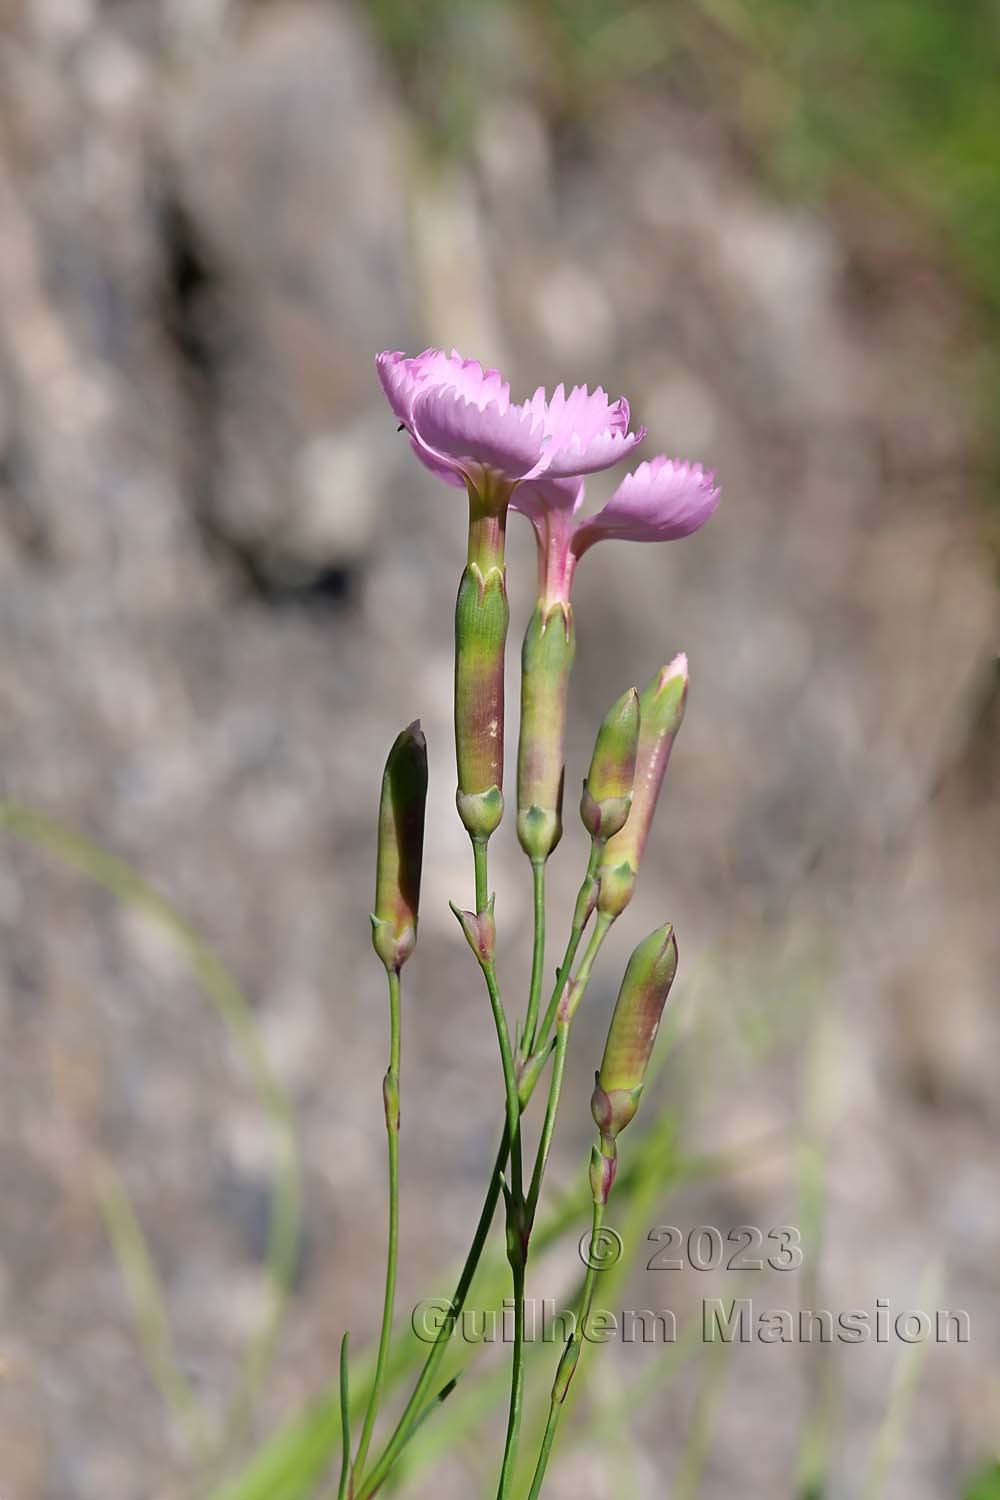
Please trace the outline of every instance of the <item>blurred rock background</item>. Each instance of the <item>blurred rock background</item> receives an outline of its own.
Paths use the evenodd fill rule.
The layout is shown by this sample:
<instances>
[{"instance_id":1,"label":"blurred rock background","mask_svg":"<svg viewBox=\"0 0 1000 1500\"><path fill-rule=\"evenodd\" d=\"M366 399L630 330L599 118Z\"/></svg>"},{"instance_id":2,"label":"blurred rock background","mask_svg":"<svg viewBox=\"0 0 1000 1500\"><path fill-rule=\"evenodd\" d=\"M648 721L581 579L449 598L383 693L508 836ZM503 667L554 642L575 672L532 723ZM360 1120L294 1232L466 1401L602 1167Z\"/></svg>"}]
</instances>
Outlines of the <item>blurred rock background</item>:
<instances>
[{"instance_id":1,"label":"blurred rock background","mask_svg":"<svg viewBox=\"0 0 1000 1500\"><path fill-rule=\"evenodd\" d=\"M375 386L373 352L443 343L503 366L519 391L566 378L628 391L650 445L718 468L725 500L711 526L679 547L600 549L581 570L568 786L582 777L596 721L617 694L684 647L694 687L649 865L582 1015L553 1175L569 1184L589 1143L588 1082L628 948L664 915L677 922L683 957L676 1052L656 1092L692 1154L772 1144L723 1176L661 1195L649 1225L806 1223L806 1278L753 1285L763 1305L919 1306L927 1266L944 1268L944 1305L969 1309L972 1343L926 1349L903 1434L874 1490L869 1486L900 1347L735 1349L707 1417L694 1379L655 1391L628 1427L634 1477L613 1487L602 1437L581 1430L553 1473L552 1496L765 1494L958 1498L995 1447L1000 1423L1000 1215L996 883L996 599L989 541L999 185L988 103L998 41L987 11L725 3L342 4L324 0L6 0L0 12L0 766L4 796L68 824L128 861L215 945L244 985L301 1134L306 1219L299 1275L253 1426L260 1439L329 1386L344 1326L359 1347L374 1334L381 1298L385 1004L366 929L380 760L399 726L420 714L432 749L432 797L421 947L406 976L402 1309L432 1290L466 1247L501 1106L492 1027L446 902L470 893L470 860L452 805L449 614L464 551L462 507L414 464ZM158 927L13 829L0 872L0 1493L4 1500L127 1500L204 1492L181 1424L163 1411L100 1208L99 1163L120 1174L162 1280L177 1358L211 1417L221 1411L269 1305L264 1263L274 1164L271 1134L242 1060ZM527 868L507 824L493 856L509 989L526 979ZM402 1492L465 1497L490 1481L494 1424ZM691 1308L732 1281L641 1270L653 1248L638 1242L631 1304ZM586 854L572 818L553 870L552 961ZM510 558L515 647L534 588L532 543L515 521ZM643 1368L650 1351L617 1347L593 1362L602 1395ZM572 1286L573 1236L538 1271L536 1292ZM826 1486L802 1477L818 1440Z\"/></svg>"}]
</instances>

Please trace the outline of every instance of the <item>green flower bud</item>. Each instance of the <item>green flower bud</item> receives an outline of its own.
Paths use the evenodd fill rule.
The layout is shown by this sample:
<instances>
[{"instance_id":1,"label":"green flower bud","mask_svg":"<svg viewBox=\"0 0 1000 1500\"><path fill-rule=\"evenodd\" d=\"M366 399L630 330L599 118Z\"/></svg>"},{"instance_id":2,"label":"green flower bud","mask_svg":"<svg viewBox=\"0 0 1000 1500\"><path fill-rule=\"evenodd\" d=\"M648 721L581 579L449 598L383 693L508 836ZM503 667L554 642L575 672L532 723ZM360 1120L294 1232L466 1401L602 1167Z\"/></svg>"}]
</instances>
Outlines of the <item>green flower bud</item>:
<instances>
[{"instance_id":1,"label":"green flower bud","mask_svg":"<svg viewBox=\"0 0 1000 1500\"><path fill-rule=\"evenodd\" d=\"M657 929L637 946L629 961L612 1018L592 1100L592 1114L604 1141L612 1141L631 1120L637 1110L662 1013L676 972L677 950L673 927L669 923Z\"/></svg>"},{"instance_id":2,"label":"green flower bud","mask_svg":"<svg viewBox=\"0 0 1000 1500\"><path fill-rule=\"evenodd\" d=\"M422 862L425 809L428 777L426 743L418 720L399 734L390 751L382 779L379 815L375 906L371 917L374 949L388 970L397 972L415 947Z\"/></svg>"},{"instance_id":3,"label":"green flower bud","mask_svg":"<svg viewBox=\"0 0 1000 1500\"><path fill-rule=\"evenodd\" d=\"M630 901L674 740L683 719L688 687L687 657L682 653L658 673L639 696L640 725L631 808L624 826L607 841L598 870L599 888L598 911L613 918L619 916Z\"/></svg>"},{"instance_id":4,"label":"green flower bud","mask_svg":"<svg viewBox=\"0 0 1000 1500\"><path fill-rule=\"evenodd\" d=\"M478 496L470 486L469 559L459 587L455 619L455 727L458 780L456 800L461 821L474 839L487 840L501 820L503 812L504 688L504 658L509 615L504 564L505 504L499 514L484 512Z\"/></svg>"},{"instance_id":5,"label":"green flower bud","mask_svg":"<svg viewBox=\"0 0 1000 1500\"><path fill-rule=\"evenodd\" d=\"M604 719L598 733L588 775L584 782L580 811L585 826L593 838L604 841L617 833L626 823L631 805L640 727L639 694L633 686L618 700Z\"/></svg>"},{"instance_id":6,"label":"green flower bud","mask_svg":"<svg viewBox=\"0 0 1000 1500\"><path fill-rule=\"evenodd\" d=\"M522 847L531 860L546 860L557 845L562 833L561 815L564 769L564 749L568 682L576 649L572 606L563 600L548 604L540 600L527 627L522 648L521 713L518 758L518 797L517 834Z\"/></svg>"}]
</instances>

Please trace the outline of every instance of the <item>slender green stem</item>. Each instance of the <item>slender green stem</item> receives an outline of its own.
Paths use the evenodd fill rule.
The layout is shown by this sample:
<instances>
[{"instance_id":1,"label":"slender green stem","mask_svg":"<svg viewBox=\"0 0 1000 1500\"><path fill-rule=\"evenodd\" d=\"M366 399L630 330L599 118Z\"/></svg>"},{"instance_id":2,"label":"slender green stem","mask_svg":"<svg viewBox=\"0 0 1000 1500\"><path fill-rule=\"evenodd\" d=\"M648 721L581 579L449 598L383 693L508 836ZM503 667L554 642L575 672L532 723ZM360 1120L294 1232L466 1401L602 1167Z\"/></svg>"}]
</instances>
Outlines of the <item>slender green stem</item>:
<instances>
[{"instance_id":1,"label":"slender green stem","mask_svg":"<svg viewBox=\"0 0 1000 1500\"><path fill-rule=\"evenodd\" d=\"M552 1391L549 1415L534 1474L528 1500L538 1500L541 1491L567 1393L583 1347L592 1303L598 1268L595 1255L591 1253L581 1295L577 1329L571 1335L559 1363ZM596 1245L604 1214L604 1204L594 1202L591 1242L592 1251Z\"/></svg>"},{"instance_id":2,"label":"slender green stem","mask_svg":"<svg viewBox=\"0 0 1000 1500\"><path fill-rule=\"evenodd\" d=\"M568 1046L570 1026L567 1022L557 1024L555 1054L544 1123L536 1155L526 1206L526 1221L529 1233L535 1217L544 1171L547 1164L560 1098Z\"/></svg>"},{"instance_id":3,"label":"slender green stem","mask_svg":"<svg viewBox=\"0 0 1000 1500\"><path fill-rule=\"evenodd\" d=\"M504 1081L507 1124L507 1135L510 1145L511 1169L511 1192L519 1202L521 1175L520 1105L515 1065L506 1015L503 1006L494 964L489 960L483 967L500 1049Z\"/></svg>"},{"instance_id":4,"label":"slender green stem","mask_svg":"<svg viewBox=\"0 0 1000 1500\"><path fill-rule=\"evenodd\" d=\"M600 916L574 982L576 999L574 1010L557 1022L556 1052L544 1124L534 1166L527 1204L514 1200L514 1227L520 1234L520 1242L512 1246L512 1227L508 1227L508 1242L514 1282L515 1330L510 1408L503 1466L497 1500L505 1500L513 1477L520 1426L524 1367L523 1344L524 1309L524 1283L530 1231L554 1130L562 1086L569 1035L573 1014L589 982L594 962L613 921L610 917ZM592 1282L592 1272L588 1270L588 1281Z\"/></svg>"},{"instance_id":5,"label":"slender green stem","mask_svg":"<svg viewBox=\"0 0 1000 1500\"><path fill-rule=\"evenodd\" d=\"M350 1494L351 1472L350 1448L351 1450L348 1356L349 1334L345 1332L341 1341L340 1354L340 1403L342 1456L340 1477L338 1489L338 1500L347 1500Z\"/></svg>"},{"instance_id":6,"label":"slender green stem","mask_svg":"<svg viewBox=\"0 0 1000 1500\"><path fill-rule=\"evenodd\" d=\"M512 1362L511 1389L507 1431L502 1465L496 1500L506 1500L513 1482L521 1424L524 1377L525 1279L526 1267L525 1252L511 1256L515 1326Z\"/></svg>"},{"instance_id":7,"label":"slender green stem","mask_svg":"<svg viewBox=\"0 0 1000 1500\"><path fill-rule=\"evenodd\" d=\"M593 840L586 874L579 891L569 938L563 960L557 972L556 981L541 1025L536 1036L543 1042L548 1038L555 1020L559 1004L571 971L572 965L590 914L588 897L593 885L602 846Z\"/></svg>"},{"instance_id":8,"label":"slender green stem","mask_svg":"<svg viewBox=\"0 0 1000 1500\"><path fill-rule=\"evenodd\" d=\"M447 1348L457 1319L461 1315L486 1244L500 1194L512 1136L509 1128L510 1112L508 1097L507 1116L474 1236L450 1303L450 1317L443 1320L411 1395L384 1450L368 1475L364 1476L357 1491L357 1500L371 1500L383 1483L422 1415L428 1393ZM553 1020L586 924L578 922L584 896L599 858L599 850L592 850L587 875L582 886L573 928L550 1005ZM473 842L476 859L477 892L482 891L484 906L486 899L486 847ZM600 940L586 956L578 978L585 983L598 950L610 924L603 924ZM520 1113L526 1108L537 1084L536 1078L520 1105ZM552 1023L545 1023L540 1034L546 1035ZM520 1130L513 1134L520 1150ZM555 1116L549 1130L550 1142Z\"/></svg>"},{"instance_id":9,"label":"slender green stem","mask_svg":"<svg viewBox=\"0 0 1000 1500\"><path fill-rule=\"evenodd\" d=\"M526 1207L526 1223L529 1234L534 1219L544 1173L547 1163L559 1105L572 1016L556 1023L556 1047L544 1122L537 1150ZM610 928L611 920L599 917L575 981L581 997L589 981L593 965Z\"/></svg>"},{"instance_id":10,"label":"slender green stem","mask_svg":"<svg viewBox=\"0 0 1000 1500\"><path fill-rule=\"evenodd\" d=\"M477 914L483 912L488 902L487 843L485 839L472 838L475 872L475 902Z\"/></svg>"},{"instance_id":11,"label":"slender green stem","mask_svg":"<svg viewBox=\"0 0 1000 1500\"><path fill-rule=\"evenodd\" d=\"M525 1056L530 1055L534 1045L544 970L546 930L545 891L546 861L532 859L534 921L532 963L529 996L525 1022L523 1052Z\"/></svg>"},{"instance_id":12,"label":"slender green stem","mask_svg":"<svg viewBox=\"0 0 1000 1500\"><path fill-rule=\"evenodd\" d=\"M461 1314L483 1252L501 1191L501 1182L509 1154L508 1132L505 1123L483 1205L469 1251L451 1300L451 1317L443 1320L408 1402L381 1456L359 1489L357 1500L369 1500L381 1485L403 1447L422 1417L421 1407L445 1352L453 1330L454 1322Z\"/></svg>"},{"instance_id":13,"label":"slender green stem","mask_svg":"<svg viewBox=\"0 0 1000 1500\"><path fill-rule=\"evenodd\" d=\"M507 1244L512 1273L515 1314L515 1341L512 1363L510 1410L497 1500L504 1500L511 1480L519 1432L523 1387L523 1337L525 1244L521 1138L520 1133L521 1108L516 1069L508 1024L497 977L493 954L481 961L499 1043L505 1090L508 1138L510 1145L511 1180L507 1198ZM480 888L487 888L486 845L475 842L476 863L477 906Z\"/></svg>"},{"instance_id":14,"label":"slender green stem","mask_svg":"<svg viewBox=\"0 0 1000 1500\"><path fill-rule=\"evenodd\" d=\"M366 1461L373 1428L381 1400L391 1337L398 1255L398 1216L399 1091L401 1039L400 975L397 969L388 972L390 1011L390 1062L383 1089L388 1152L388 1241L384 1301L375 1370L355 1462L355 1472L362 1473Z\"/></svg>"},{"instance_id":15,"label":"slender green stem","mask_svg":"<svg viewBox=\"0 0 1000 1500\"><path fill-rule=\"evenodd\" d=\"M561 1404L553 1396L550 1400L550 1408L529 1495L528 1500L537 1500L543 1483L561 1412Z\"/></svg>"}]
</instances>

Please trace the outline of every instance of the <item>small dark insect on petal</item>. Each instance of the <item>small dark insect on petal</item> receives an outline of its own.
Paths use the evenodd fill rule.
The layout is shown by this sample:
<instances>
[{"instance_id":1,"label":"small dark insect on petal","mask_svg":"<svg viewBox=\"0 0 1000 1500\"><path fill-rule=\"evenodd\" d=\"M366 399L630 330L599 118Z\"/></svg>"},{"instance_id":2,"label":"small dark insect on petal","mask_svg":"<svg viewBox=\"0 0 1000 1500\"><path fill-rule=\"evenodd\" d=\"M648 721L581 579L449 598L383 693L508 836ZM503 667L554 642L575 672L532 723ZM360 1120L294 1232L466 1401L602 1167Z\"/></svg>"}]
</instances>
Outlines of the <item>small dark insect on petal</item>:
<instances>
[{"instance_id":1,"label":"small dark insect on petal","mask_svg":"<svg viewBox=\"0 0 1000 1500\"><path fill-rule=\"evenodd\" d=\"M403 422L401 422L396 429L397 433L406 430L406 424Z\"/></svg>"}]
</instances>

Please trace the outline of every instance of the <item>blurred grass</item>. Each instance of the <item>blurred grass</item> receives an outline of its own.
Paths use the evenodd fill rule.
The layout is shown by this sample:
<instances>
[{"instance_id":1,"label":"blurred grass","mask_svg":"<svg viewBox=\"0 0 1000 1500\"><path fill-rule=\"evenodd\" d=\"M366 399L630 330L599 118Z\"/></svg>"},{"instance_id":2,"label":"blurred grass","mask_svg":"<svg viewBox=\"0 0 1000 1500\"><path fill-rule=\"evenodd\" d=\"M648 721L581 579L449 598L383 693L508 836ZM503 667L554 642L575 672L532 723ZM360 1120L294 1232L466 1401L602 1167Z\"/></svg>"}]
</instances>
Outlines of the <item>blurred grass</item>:
<instances>
[{"instance_id":1,"label":"blurred grass","mask_svg":"<svg viewBox=\"0 0 1000 1500\"><path fill-rule=\"evenodd\" d=\"M991 1462L980 1471L971 1481L963 1496L963 1500L1000 1500L1000 1462Z\"/></svg>"},{"instance_id":2,"label":"blurred grass","mask_svg":"<svg viewBox=\"0 0 1000 1500\"><path fill-rule=\"evenodd\" d=\"M481 55L483 37L499 32L509 51L527 55L543 92L562 114L587 115L640 77L662 74L689 88L694 84L725 114L738 116L765 149L768 164L788 187L817 198L828 194L845 167L858 169L921 210L947 236L970 280L994 315L1000 316L1000 174L997 163L996 94L1000 65L1000 14L994 0L963 0L950 4L914 4L912 0L670 0L644 0L623 6L612 0L360 0L403 83L419 124L438 143L460 150L498 77L496 50Z\"/></svg>"},{"instance_id":3,"label":"blurred grass","mask_svg":"<svg viewBox=\"0 0 1000 1500\"><path fill-rule=\"evenodd\" d=\"M927 1341L903 1346L895 1362L885 1411L875 1440L860 1500L883 1500L893 1459L901 1446L912 1398L932 1345ZM944 1277L941 1265L933 1261L924 1269L915 1304L918 1308L931 1308L943 1306Z\"/></svg>"},{"instance_id":4,"label":"blurred grass","mask_svg":"<svg viewBox=\"0 0 1000 1500\"><path fill-rule=\"evenodd\" d=\"M146 1363L166 1402L188 1434L203 1472L220 1472L243 1447L271 1363L298 1263L302 1207L301 1161L291 1104L266 1054L248 999L232 974L192 925L120 858L60 822L26 805L0 800L0 829L54 856L103 888L122 904L138 912L164 933L186 962L194 978L239 1051L273 1133L276 1164L268 1227L266 1269L271 1289L270 1306L243 1359L238 1383L218 1430L211 1429L173 1351L165 1298L150 1250L120 1178L107 1163L98 1166L95 1184L111 1242L122 1269Z\"/></svg>"}]
</instances>

